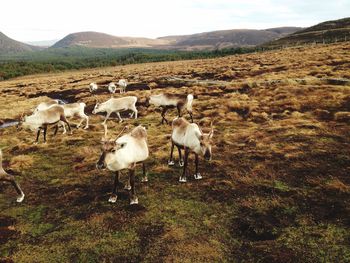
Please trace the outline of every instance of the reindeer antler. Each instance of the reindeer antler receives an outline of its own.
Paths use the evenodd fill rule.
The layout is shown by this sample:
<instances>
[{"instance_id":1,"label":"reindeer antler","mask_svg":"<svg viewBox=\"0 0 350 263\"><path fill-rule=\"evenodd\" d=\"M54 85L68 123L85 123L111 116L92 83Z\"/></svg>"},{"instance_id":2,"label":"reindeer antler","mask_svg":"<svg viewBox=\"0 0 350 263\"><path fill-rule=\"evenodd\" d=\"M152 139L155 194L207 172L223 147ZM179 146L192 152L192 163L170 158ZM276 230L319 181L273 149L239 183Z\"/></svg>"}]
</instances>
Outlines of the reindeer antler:
<instances>
[{"instance_id":1,"label":"reindeer antler","mask_svg":"<svg viewBox=\"0 0 350 263\"><path fill-rule=\"evenodd\" d=\"M117 136L117 139L126 129L130 128L126 125L122 130Z\"/></svg>"}]
</instances>

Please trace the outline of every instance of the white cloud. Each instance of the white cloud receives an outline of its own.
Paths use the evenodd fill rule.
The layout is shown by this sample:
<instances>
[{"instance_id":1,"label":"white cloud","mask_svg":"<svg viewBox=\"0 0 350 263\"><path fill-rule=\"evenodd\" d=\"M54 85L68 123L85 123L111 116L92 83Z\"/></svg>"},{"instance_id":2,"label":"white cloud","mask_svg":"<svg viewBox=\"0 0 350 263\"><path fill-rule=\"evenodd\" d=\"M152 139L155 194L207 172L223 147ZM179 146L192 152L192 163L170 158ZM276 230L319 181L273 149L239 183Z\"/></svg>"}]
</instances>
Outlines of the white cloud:
<instances>
[{"instance_id":1,"label":"white cloud","mask_svg":"<svg viewBox=\"0 0 350 263\"><path fill-rule=\"evenodd\" d=\"M125 1L105 0L94 1L72 0L51 1L43 0L28 1L24 0L11 0L1 4L2 14L0 18L1 31L13 38L23 41L30 41L62 38L69 33L81 31L96 31L123 36L138 36L155 37L176 34L187 34L222 29L245 28L255 28L259 29L280 26L309 26L325 20L341 18L347 16L347 12L350 8L350 1L344 0L322 1L308 1L296 0L292 1L260 0L182 0L175 1L157 0L129 0Z\"/></svg>"}]
</instances>

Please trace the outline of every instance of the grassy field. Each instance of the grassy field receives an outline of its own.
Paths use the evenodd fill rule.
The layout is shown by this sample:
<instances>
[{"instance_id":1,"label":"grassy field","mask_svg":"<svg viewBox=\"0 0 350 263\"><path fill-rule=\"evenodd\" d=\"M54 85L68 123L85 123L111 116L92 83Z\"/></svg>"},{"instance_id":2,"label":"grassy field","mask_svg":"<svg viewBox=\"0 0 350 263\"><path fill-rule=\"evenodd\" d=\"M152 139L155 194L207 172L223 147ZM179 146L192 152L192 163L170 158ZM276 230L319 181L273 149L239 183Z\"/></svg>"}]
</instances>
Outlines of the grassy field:
<instances>
[{"instance_id":1,"label":"grassy field","mask_svg":"<svg viewBox=\"0 0 350 263\"><path fill-rule=\"evenodd\" d=\"M90 116L96 98L102 101L110 97L105 88L92 96L88 91L88 83L93 82L105 84L123 77L130 80L128 95L138 95L140 118L119 124L115 116L108 122L110 133L116 135L127 124L131 126L141 124L148 127L148 140L151 154L147 163L149 182L145 184L137 180L138 205L129 206L127 191L122 191L116 204L107 203L112 186L112 175L109 171L99 172L94 168L100 153L100 140L103 134L102 116L92 116L90 130L73 129L73 134L52 136L50 130L47 144L32 145L36 135L27 131L16 132L15 127L0 129L0 144L5 156L4 165L22 175L16 176L27 196L22 204L15 203L15 192L10 186L0 183L0 256L4 262L252 262L350 262L350 81L350 42L313 47L292 48L278 51L232 56L215 59L142 64L54 74L29 76L0 83L0 122L12 121L50 97L85 102ZM167 166L170 144L170 126L160 124L160 112L144 104L148 95L161 92L194 93L194 120L206 130L213 119L215 130L212 163L199 162L204 179L198 182L191 178L187 184L177 183L181 168ZM192 154L190 169L194 173ZM174 110L167 118L176 117Z\"/></svg>"}]
</instances>

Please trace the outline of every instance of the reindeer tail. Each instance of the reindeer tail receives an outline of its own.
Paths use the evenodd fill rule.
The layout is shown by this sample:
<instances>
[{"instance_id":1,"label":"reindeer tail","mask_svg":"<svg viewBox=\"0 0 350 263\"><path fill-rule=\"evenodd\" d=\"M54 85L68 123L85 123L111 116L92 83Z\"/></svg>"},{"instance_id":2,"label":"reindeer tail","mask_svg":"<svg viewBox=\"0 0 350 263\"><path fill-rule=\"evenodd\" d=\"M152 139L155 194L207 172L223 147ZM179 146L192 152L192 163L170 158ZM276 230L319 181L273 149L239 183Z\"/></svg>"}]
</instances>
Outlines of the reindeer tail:
<instances>
[{"instance_id":1,"label":"reindeer tail","mask_svg":"<svg viewBox=\"0 0 350 263\"><path fill-rule=\"evenodd\" d=\"M192 112L192 105L194 97L192 94L188 94L187 97L187 101L186 108L188 112Z\"/></svg>"}]
</instances>

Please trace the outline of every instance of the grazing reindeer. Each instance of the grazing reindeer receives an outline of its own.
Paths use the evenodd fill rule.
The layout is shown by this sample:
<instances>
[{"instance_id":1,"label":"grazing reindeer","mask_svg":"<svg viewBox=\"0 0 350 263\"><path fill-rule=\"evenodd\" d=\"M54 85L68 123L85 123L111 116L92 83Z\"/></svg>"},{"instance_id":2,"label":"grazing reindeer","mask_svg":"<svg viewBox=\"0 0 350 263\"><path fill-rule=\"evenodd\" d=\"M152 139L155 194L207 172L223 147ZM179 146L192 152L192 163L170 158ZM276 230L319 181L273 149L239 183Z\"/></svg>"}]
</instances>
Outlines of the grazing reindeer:
<instances>
[{"instance_id":1,"label":"grazing reindeer","mask_svg":"<svg viewBox=\"0 0 350 263\"><path fill-rule=\"evenodd\" d=\"M34 112L34 113L39 111L41 110L45 110L50 107L54 105L59 105L59 101L57 100L51 100L47 102L43 102L38 105L33 112Z\"/></svg>"},{"instance_id":2,"label":"grazing reindeer","mask_svg":"<svg viewBox=\"0 0 350 263\"><path fill-rule=\"evenodd\" d=\"M120 112L128 110L132 110L133 112L131 115L132 118L135 113L135 119L137 119L137 116L138 112L136 108L137 97L133 96L126 96L128 97L116 98L112 98L103 103L96 103L96 104L92 113L95 114L101 112L105 112L107 113L104 121L103 123L104 125L111 114L111 113L116 112L117 115L120 121L119 122L123 121L120 115Z\"/></svg>"},{"instance_id":3,"label":"grazing reindeer","mask_svg":"<svg viewBox=\"0 0 350 263\"><path fill-rule=\"evenodd\" d=\"M76 116L81 118L80 122L77 126L78 129L85 119L86 120L86 124L84 128L84 129L88 129L89 125L89 118L84 112L86 105L85 103L72 103L68 104L65 104L61 105L64 109L65 117L67 118L71 118ZM34 112L35 113L41 110L45 110L49 108L54 105L58 105L58 100L52 100L48 102L43 102L38 105ZM63 134L65 134L66 130L65 126L63 122L60 122L63 128Z\"/></svg>"},{"instance_id":4,"label":"grazing reindeer","mask_svg":"<svg viewBox=\"0 0 350 263\"><path fill-rule=\"evenodd\" d=\"M193 100L194 98L192 94L188 94L187 96L175 94L162 93L164 94L155 95L151 95L149 101L149 103L158 107L162 107L162 113L161 111L162 120L161 122L163 125L164 121L168 124L168 120L165 118L165 114L168 109L176 107L178 111L178 117L182 117L181 112L184 107L185 107L191 118L192 123L193 121L192 110L192 106Z\"/></svg>"},{"instance_id":5,"label":"grazing reindeer","mask_svg":"<svg viewBox=\"0 0 350 263\"><path fill-rule=\"evenodd\" d=\"M180 166L183 166L183 170L182 174L179 179L180 182L187 182L186 171L188 163L188 157L190 152L194 152L195 156L195 172L194 179L202 179L202 175L198 172L199 156L201 153L206 160L210 161L212 156L211 147L211 140L213 136L213 127L211 123L211 130L208 134L204 134L197 124L190 123L183 118L177 118L172 121L171 149L170 158L168 162L170 166L174 165L173 156L173 152L174 146L177 146L179 154L179 162ZM182 160L181 153L182 147L184 150L184 161Z\"/></svg>"},{"instance_id":6,"label":"grazing reindeer","mask_svg":"<svg viewBox=\"0 0 350 263\"><path fill-rule=\"evenodd\" d=\"M89 87L89 91L92 93L98 90L98 85L95 83L90 83Z\"/></svg>"},{"instance_id":7,"label":"grazing reindeer","mask_svg":"<svg viewBox=\"0 0 350 263\"><path fill-rule=\"evenodd\" d=\"M126 92L126 88L128 84L128 83L126 79L120 79L118 83L118 85L120 89L120 93L124 93Z\"/></svg>"},{"instance_id":8,"label":"grazing reindeer","mask_svg":"<svg viewBox=\"0 0 350 263\"><path fill-rule=\"evenodd\" d=\"M116 86L114 82L111 82L110 84L109 82L108 89L109 92L114 94L115 93L117 88L116 87Z\"/></svg>"},{"instance_id":9,"label":"grazing reindeer","mask_svg":"<svg viewBox=\"0 0 350 263\"><path fill-rule=\"evenodd\" d=\"M135 168L137 163L142 163L143 167L143 182L148 181L146 173L144 161L148 158L149 152L147 142L147 133L145 128L141 126L138 126L129 133L123 135L115 140L110 140L102 139L102 153L96 165L97 169L101 169L106 168L115 173L114 185L112 190L112 194L108 201L112 203L116 202L118 193L119 175L119 171L125 169L129 169L129 183L126 187L126 189L131 190L130 195L130 204L138 204L138 199L135 190ZM105 124L105 137L107 133L107 128ZM120 134L125 130L124 129Z\"/></svg>"},{"instance_id":10,"label":"grazing reindeer","mask_svg":"<svg viewBox=\"0 0 350 263\"><path fill-rule=\"evenodd\" d=\"M25 195L21 189L19 185L15 180L14 176L9 174L3 169L2 162L2 152L0 148L0 181L4 181L9 182L12 184L16 191L19 195L16 200L19 204L20 203L24 200Z\"/></svg>"},{"instance_id":11,"label":"grazing reindeer","mask_svg":"<svg viewBox=\"0 0 350 263\"><path fill-rule=\"evenodd\" d=\"M52 125L56 125L56 129L54 135L56 135L58 128L57 124L61 121L67 124L70 132L71 128L65 116L63 107L59 105L54 105L44 110L38 111L33 114L29 116L21 117L17 126L17 131L23 128L27 128L33 131L37 131L37 135L35 143L38 143L41 130L43 130L44 134L44 142L46 142L46 134L48 126Z\"/></svg>"}]
</instances>

